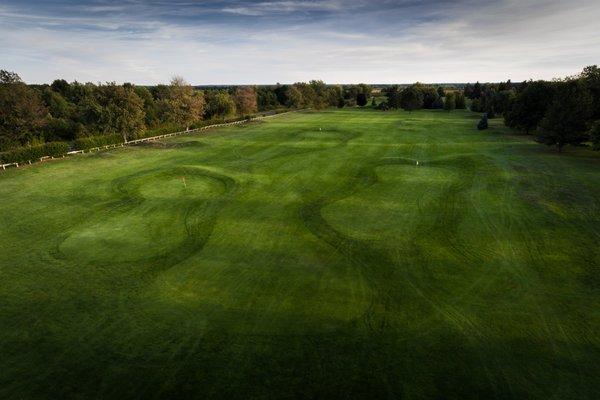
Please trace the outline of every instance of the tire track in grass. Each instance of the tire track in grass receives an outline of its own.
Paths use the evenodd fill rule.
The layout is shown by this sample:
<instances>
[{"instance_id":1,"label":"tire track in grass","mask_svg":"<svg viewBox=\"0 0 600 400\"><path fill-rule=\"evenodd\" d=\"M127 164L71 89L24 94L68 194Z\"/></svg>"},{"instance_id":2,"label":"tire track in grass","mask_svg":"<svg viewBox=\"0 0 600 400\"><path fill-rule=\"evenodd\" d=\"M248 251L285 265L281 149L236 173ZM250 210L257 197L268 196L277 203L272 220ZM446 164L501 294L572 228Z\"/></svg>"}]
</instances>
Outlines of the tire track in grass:
<instances>
[{"instance_id":1,"label":"tire track in grass","mask_svg":"<svg viewBox=\"0 0 600 400\"><path fill-rule=\"evenodd\" d=\"M129 296L134 292L142 290L148 282L152 282L156 275L173 267L202 250L212 234L220 211L235 192L238 184L234 178L198 167L178 167L165 170L157 169L137 173L114 180L111 184L111 190L120 198L111 201L110 213L125 213L133 211L145 201L140 189L149 180L185 175L212 179L221 185L223 191L218 198L206 200L191 200L187 202L183 218L185 237L179 245L167 251L141 261L116 262L120 270L125 269L128 276L124 278L122 274L114 274L114 269L107 271L105 277L113 295L103 300L99 293L97 298L103 302L103 309L110 310L112 322L107 322L108 318L102 318L96 326L88 327L86 335L79 338L81 342L85 342L89 348L102 343L106 335L115 335L131 313ZM69 348L57 355L50 363L56 367L46 369L48 374L37 376L40 381L50 377L51 371L55 371L57 367L64 364L74 356ZM68 232L60 236L53 252L57 260L63 260L69 257L60 251L60 243L68 238ZM90 218L72 226L70 230L90 223ZM127 286L121 285L125 280L134 282ZM195 339L189 339L194 343L198 344ZM91 219L102 217L97 215ZM123 317L115 318L115 314Z\"/></svg>"},{"instance_id":2,"label":"tire track in grass","mask_svg":"<svg viewBox=\"0 0 600 400\"><path fill-rule=\"evenodd\" d=\"M156 253L151 256L140 259L119 262L111 259L111 264L118 264L133 270L137 270L144 274L161 272L170 268L202 250L212 233L219 213L233 194L239 183L232 177L199 167L178 167L168 169L156 169L139 172L125 177L118 178L111 182L111 190L117 198L106 203L99 207L102 211L85 220L80 221L59 237L51 253L55 259L64 260L69 257L61 250L61 246L70 236L72 231L79 226L84 226L99 220L106 220L106 214L115 216L119 214L125 215L134 212L147 200L140 190L142 186L153 182L185 176L189 179L208 179L220 185L220 193L209 199L200 199L192 197L183 200L183 204L172 211L181 211L181 217L183 238L178 245L170 249ZM167 207L175 207L171 203Z\"/></svg>"},{"instance_id":3,"label":"tire track in grass","mask_svg":"<svg viewBox=\"0 0 600 400\"><path fill-rule=\"evenodd\" d=\"M382 251L376 249L371 242L350 237L337 230L328 223L322 215L322 208L351 196L377 183L378 179L375 168L382 165L414 165L416 161L403 158L386 158L359 169L355 175L351 177L346 189L335 195L316 195L306 198L299 210L299 215L303 223L311 233L343 255L352 263L357 266L371 288L373 293L370 305L363 314L362 318L365 325L370 331L382 332L389 327L389 321L387 315L391 310L393 299L393 294L400 288L388 286L394 281L390 278L395 272L394 267L394 261ZM411 282L407 281L409 290L419 291ZM383 311L376 310L381 306Z\"/></svg>"},{"instance_id":4,"label":"tire track in grass","mask_svg":"<svg viewBox=\"0 0 600 400\"><path fill-rule=\"evenodd\" d=\"M384 158L359 169L344 190L333 196L319 195L307 198L300 208L300 217L306 227L317 237L335 249L358 267L373 292L370 305L364 312L362 318L364 323L369 330L381 333L389 327L390 322L387 314L394 311L393 307L401 303L401 293L411 292L423 300L424 304L456 327L467 336L467 332L479 332L478 324L459 311L456 307L446 302L430 297L409 275L409 263L400 264L395 260L407 257L398 257L394 259L381 250L377 249L373 241L358 239L346 235L332 227L322 215L322 208L351 196L377 183L378 179L375 169L380 166L389 165L415 165L415 160L404 158ZM448 202L441 202L441 215L435 222L433 228L422 225L420 229L430 232L439 228L443 225L447 228L450 224L454 230L453 239L449 239L446 235L436 235L435 240L463 258L474 259L480 255L470 250L467 244L456 239L456 229L462 218L462 214L455 211L458 200L469 187L469 180L462 181L462 176L458 183L451 185L443 195L453 197ZM405 253L416 257L421 251L416 239L407 241ZM477 163L466 157L461 161L471 177L475 174L474 167ZM422 165L437 165L448 167L446 160L440 163L426 162ZM401 273L403 277L402 283L392 278L395 273ZM482 340L480 332L474 340ZM404 285L404 290L396 285ZM422 331L423 336L428 332Z\"/></svg>"}]
</instances>

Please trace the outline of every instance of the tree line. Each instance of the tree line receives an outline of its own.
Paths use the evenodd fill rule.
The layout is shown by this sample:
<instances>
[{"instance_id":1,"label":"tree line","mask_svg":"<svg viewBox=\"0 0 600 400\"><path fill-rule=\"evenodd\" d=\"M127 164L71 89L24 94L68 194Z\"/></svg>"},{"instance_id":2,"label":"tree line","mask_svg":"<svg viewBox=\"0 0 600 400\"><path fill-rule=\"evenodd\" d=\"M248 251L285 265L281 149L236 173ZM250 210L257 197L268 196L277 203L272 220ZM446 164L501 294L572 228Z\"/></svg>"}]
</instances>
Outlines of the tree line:
<instances>
[{"instance_id":1,"label":"tree line","mask_svg":"<svg viewBox=\"0 0 600 400\"><path fill-rule=\"evenodd\" d=\"M0 153L8 150L54 143L68 143L75 148L89 148L198 126L219 121L241 118L262 112L290 109L366 106L370 99L372 108L385 110L401 108L410 112L419 109L442 109L447 111L469 108L484 115L477 128L486 130L489 118L503 117L506 125L527 134L533 134L538 142L556 146L559 151L567 144L575 145L591 141L595 150L600 150L600 69L596 66L589 66L576 76L550 81L526 81L515 85L511 82L467 84L463 87L438 87L417 83L402 88L398 85L386 86L381 90L386 99L378 104L371 86L365 84L351 85L328 85L319 80L284 85L216 87L199 89L192 86L180 77L174 77L170 83L147 87L109 82L102 84L71 82L59 79L48 85L26 85L16 73L0 70ZM56 149L61 146L51 145L48 150Z\"/></svg>"},{"instance_id":2,"label":"tree line","mask_svg":"<svg viewBox=\"0 0 600 400\"><path fill-rule=\"evenodd\" d=\"M370 97L371 87L363 85L330 86L321 81L300 82L289 85L253 86L242 86L199 90L189 84L181 77L174 77L169 84L148 87L110 82L102 84L71 82L59 79L48 85L26 85L16 73L0 70L0 152L25 146L39 146L46 143L67 142L92 147L198 126L209 123L246 117L261 112L289 109L353 106Z\"/></svg>"},{"instance_id":3,"label":"tree line","mask_svg":"<svg viewBox=\"0 0 600 400\"><path fill-rule=\"evenodd\" d=\"M560 153L565 145L579 145L590 141L594 150L600 150L600 68L595 65L584 68L578 75L550 81L532 80L515 84L511 82L466 84L463 88L446 88L416 83L402 89L397 85L384 88L385 100L374 107L383 110L401 108L408 111L419 109L443 109L448 111L468 108L484 115L477 125L477 129L488 129L488 120L501 116L507 126L524 133L533 135L536 141L557 148Z\"/></svg>"},{"instance_id":4,"label":"tree line","mask_svg":"<svg viewBox=\"0 0 600 400\"><path fill-rule=\"evenodd\" d=\"M418 82L403 89L398 85L387 87L383 91L387 100L375 106L376 108L384 110L401 108L408 111L420 109L443 109L449 111L456 109L466 109L466 100L463 92L455 89L445 89L441 86L435 87Z\"/></svg>"},{"instance_id":5,"label":"tree line","mask_svg":"<svg viewBox=\"0 0 600 400\"><path fill-rule=\"evenodd\" d=\"M506 125L521 132L534 135L536 141L551 146L555 146L560 153L565 145L578 145L590 141L594 150L600 150L600 68L594 65L586 67L579 75L549 81L539 80L535 81L531 80L516 84L509 81L497 84L482 84L466 85L464 89L465 96L471 100L471 111L485 113L485 119L502 116Z\"/></svg>"}]
</instances>

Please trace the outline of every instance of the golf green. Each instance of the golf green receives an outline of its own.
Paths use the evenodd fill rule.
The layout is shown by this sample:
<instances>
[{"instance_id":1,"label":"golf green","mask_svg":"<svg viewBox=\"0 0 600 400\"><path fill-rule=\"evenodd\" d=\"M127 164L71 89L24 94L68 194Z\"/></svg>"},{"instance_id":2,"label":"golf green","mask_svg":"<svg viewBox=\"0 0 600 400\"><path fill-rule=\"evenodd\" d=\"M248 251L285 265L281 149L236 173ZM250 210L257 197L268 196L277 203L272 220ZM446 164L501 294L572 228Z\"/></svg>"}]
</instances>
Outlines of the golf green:
<instances>
[{"instance_id":1,"label":"golf green","mask_svg":"<svg viewBox=\"0 0 600 400\"><path fill-rule=\"evenodd\" d=\"M150 144L64 159L0 173L0 399L110 399L127 398L244 399L291 398L352 399L600 399L600 159L590 151L570 148L563 155L508 130L495 118L486 132L475 129L479 115L464 111L380 112L364 108L287 114L259 122L182 136Z\"/></svg>"}]
</instances>

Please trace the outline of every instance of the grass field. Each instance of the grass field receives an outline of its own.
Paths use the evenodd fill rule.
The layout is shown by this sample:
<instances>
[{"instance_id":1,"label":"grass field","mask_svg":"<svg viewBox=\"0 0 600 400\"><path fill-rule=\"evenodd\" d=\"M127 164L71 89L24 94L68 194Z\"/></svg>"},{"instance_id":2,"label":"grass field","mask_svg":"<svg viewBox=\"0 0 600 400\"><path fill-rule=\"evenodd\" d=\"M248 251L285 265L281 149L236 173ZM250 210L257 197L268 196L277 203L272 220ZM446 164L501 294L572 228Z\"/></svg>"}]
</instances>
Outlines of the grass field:
<instances>
[{"instance_id":1,"label":"grass field","mask_svg":"<svg viewBox=\"0 0 600 400\"><path fill-rule=\"evenodd\" d=\"M354 109L284 115L262 122L176 138L153 144L72 158L0 173L0 399L140 398L239 399L293 398L512 399L598 399L600 390L600 158L571 149L561 156L526 137L512 135L495 119L487 132L476 131L477 115L459 111L380 112Z\"/></svg>"}]
</instances>

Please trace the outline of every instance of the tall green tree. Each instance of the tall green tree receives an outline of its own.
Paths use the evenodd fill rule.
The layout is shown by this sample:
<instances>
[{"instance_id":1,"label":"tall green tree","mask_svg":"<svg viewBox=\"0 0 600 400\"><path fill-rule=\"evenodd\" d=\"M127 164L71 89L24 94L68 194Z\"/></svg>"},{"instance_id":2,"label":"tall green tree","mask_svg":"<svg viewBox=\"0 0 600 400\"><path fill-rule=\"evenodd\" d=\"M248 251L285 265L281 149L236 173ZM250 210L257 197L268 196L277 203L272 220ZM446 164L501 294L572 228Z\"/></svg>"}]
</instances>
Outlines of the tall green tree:
<instances>
[{"instance_id":1,"label":"tall green tree","mask_svg":"<svg viewBox=\"0 0 600 400\"><path fill-rule=\"evenodd\" d=\"M439 96L437 91L434 87L427 85L418 84L418 88L423 94L423 108L428 109L433 109L435 103Z\"/></svg>"},{"instance_id":2,"label":"tall green tree","mask_svg":"<svg viewBox=\"0 0 600 400\"><path fill-rule=\"evenodd\" d=\"M305 107L307 103L304 98L302 91L298 87L297 85L292 85L288 87L286 94L287 101L286 105L291 108L301 108Z\"/></svg>"},{"instance_id":3,"label":"tall green tree","mask_svg":"<svg viewBox=\"0 0 600 400\"><path fill-rule=\"evenodd\" d=\"M593 99L593 113L592 118L596 120L600 119L600 69L597 65L593 65L584 68L583 72L581 73L580 77L584 82L590 93Z\"/></svg>"},{"instance_id":4,"label":"tall green tree","mask_svg":"<svg viewBox=\"0 0 600 400\"><path fill-rule=\"evenodd\" d=\"M258 87L256 93L257 91L257 106L259 111L263 111L270 110L277 108L279 105L275 92L272 88L268 87Z\"/></svg>"},{"instance_id":5,"label":"tall green tree","mask_svg":"<svg viewBox=\"0 0 600 400\"><path fill-rule=\"evenodd\" d=\"M600 151L600 120L596 120L591 126L591 127L588 133L591 143L592 141L592 146L593 150L598 151Z\"/></svg>"},{"instance_id":6,"label":"tall green tree","mask_svg":"<svg viewBox=\"0 0 600 400\"><path fill-rule=\"evenodd\" d=\"M418 88L413 85L404 89L400 94L401 98L400 103L401 101L401 107L405 110L411 112L414 110L422 108L423 104L423 94Z\"/></svg>"},{"instance_id":7,"label":"tall green tree","mask_svg":"<svg viewBox=\"0 0 600 400\"><path fill-rule=\"evenodd\" d=\"M456 108L455 95L454 93L450 92L446 94L444 104L444 110L448 111L452 111Z\"/></svg>"},{"instance_id":8,"label":"tall green tree","mask_svg":"<svg viewBox=\"0 0 600 400\"><path fill-rule=\"evenodd\" d=\"M551 104L548 108L544 117L540 122L536 138L538 142L551 146L556 146L560 153L566 144L577 144L587 140L587 124L593 112L593 99L585 85L580 79L566 82L560 84L557 92Z\"/></svg>"},{"instance_id":9,"label":"tall green tree","mask_svg":"<svg viewBox=\"0 0 600 400\"><path fill-rule=\"evenodd\" d=\"M322 107L317 97L317 93L312 85L308 84L304 82L298 82L292 85L298 89L302 96L302 107L314 107L312 108Z\"/></svg>"},{"instance_id":10,"label":"tall green tree","mask_svg":"<svg viewBox=\"0 0 600 400\"><path fill-rule=\"evenodd\" d=\"M401 93L400 89L398 85L394 85L385 89L385 94L387 98L387 103L386 101L387 107L388 107L392 109L396 109L401 107L401 97L400 93Z\"/></svg>"},{"instance_id":11,"label":"tall green tree","mask_svg":"<svg viewBox=\"0 0 600 400\"><path fill-rule=\"evenodd\" d=\"M5 83L0 83L0 136L2 136L0 143L1 147L9 147L19 143L23 144L28 142L39 135L41 129L47 122L48 110L44 104L38 91L31 88L21 81L17 74L7 74L3 71L4 74L1 79Z\"/></svg>"},{"instance_id":12,"label":"tall green tree","mask_svg":"<svg viewBox=\"0 0 600 400\"><path fill-rule=\"evenodd\" d=\"M508 113L511 108L516 96L514 90L500 90L502 91L493 92L492 96L491 105L496 113L500 114L504 116Z\"/></svg>"},{"instance_id":13,"label":"tall green tree","mask_svg":"<svg viewBox=\"0 0 600 400\"><path fill-rule=\"evenodd\" d=\"M479 99L481 96L483 92L483 89L481 84L477 81L470 92L470 99Z\"/></svg>"},{"instance_id":14,"label":"tall green tree","mask_svg":"<svg viewBox=\"0 0 600 400\"><path fill-rule=\"evenodd\" d=\"M234 100L227 91L219 90L206 91L206 109L205 114L206 118L226 118L236 114L236 106Z\"/></svg>"},{"instance_id":15,"label":"tall green tree","mask_svg":"<svg viewBox=\"0 0 600 400\"><path fill-rule=\"evenodd\" d=\"M505 113L505 124L510 127L522 130L527 134L536 129L541 120L546 114L548 108L552 102L556 88L556 84L552 82L542 81L531 81L526 83L526 87L519 93L516 96L512 102L510 109Z\"/></svg>"},{"instance_id":16,"label":"tall green tree","mask_svg":"<svg viewBox=\"0 0 600 400\"><path fill-rule=\"evenodd\" d=\"M308 83L310 87L314 93L314 99L312 105L315 109L322 109L326 108L329 104L329 94L327 86L322 80L312 80Z\"/></svg>"},{"instance_id":17,"label":"tall green tree","mask_svg":"<svg viewBox=\"0 0 600 400\"><path fill-rule=\"evenodd\" d=\"M97 92L98 103L101 108L100 118L98 124L101 131L107 134L118 134L122 136L125 141L138 137L145 129L145 121L144 102L136 93L132 85L118 85L114 83L110 83L98 87Z\"/></svg>"},{"instance_id":18,"label":"tall green tree","mask_svg":"<svg viewBox=\"0 0 600 400\"><path fill-rule=\"evenodd\" d=\"M343 107L345 104L343 96L343 88L339 85L332 86L328 86L327 95L328 105L334 107L339 107L339 106Z\"/></svg>"},{"instance_id":19,"label":"tall green tree","mask_svg":"<svg viewBox=\"0 0 600 400\"><path fill-rule=\"evenodd\" d=\"M181 77L175 76L171 81L166 94L166 98L162 99L166 119L180 126L188 128L193 123L202 120L204 113L205 101L202 93L197 91Z\"/></svg>"},{"instance_id":20,"label":"tall green tree","mask_svg":"<svg viewBox=\"0 0 600 400\"><path fill-rule=\"evenodd\" d=\"M145 115L145 123L147 127L152 127L156 126L160 123L159 114L159 109L153 96L151 92L147 87L141 86L135 86L134 89L135 93L142 99Z\"/></svg>"},{"instance_id":21,"label":"tall green tree","mask_svg":"<svg viewBox=\"0 0 600 400\"><path fill-rule=\"evenodd\" d=\"M465 96L463 92L456 92L455 95L455 105L456 109L465 109L466 107L466 100Z\"/></svg>"},{"instance_id":22,"label":"tall green tree","mask_svg":"<svg viewBox=\"0 0 600 400\"><path fill-rule=\"evenodd\" d=\"M51 115L55 118L61 118L66 119L70 118L73 111L73 106L60 94L51 89L51 87L45 87L42 92L42 98L45 104L48 108Z\"/></svg>"}]
</instances>

